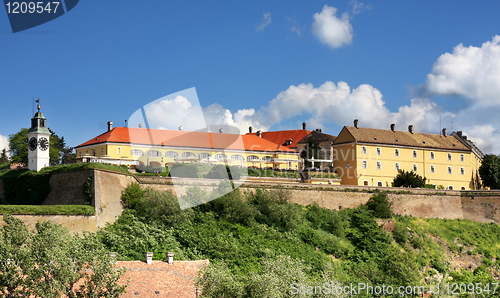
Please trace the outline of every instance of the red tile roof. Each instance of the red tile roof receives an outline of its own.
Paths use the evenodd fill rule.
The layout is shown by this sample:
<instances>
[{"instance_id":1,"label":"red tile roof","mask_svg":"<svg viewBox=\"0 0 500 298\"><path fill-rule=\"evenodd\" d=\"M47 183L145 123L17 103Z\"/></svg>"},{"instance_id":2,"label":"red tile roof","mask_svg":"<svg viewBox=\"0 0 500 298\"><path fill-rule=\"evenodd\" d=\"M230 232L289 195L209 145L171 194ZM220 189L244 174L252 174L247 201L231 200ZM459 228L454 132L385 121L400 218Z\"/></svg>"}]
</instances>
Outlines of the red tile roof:
<instances>
[{"instance_id":1,"label":"red tile roof","mask_svg":"<svg viewBox=\"0 0 500 298\"><path fill-rule=\"evenodd\" d=\"M117 261L115 268L127 268L126 273L120 278L120 283L124 284L128 279L130 283L126 289L127 293L121 296L125 298L143 298L172 297L186 298L196 297L195 280L201 268L209 264L209 260L200 260L198 261L176 261L172 264L162 261L154 261L150 266L142 261Z\"/></svg>"},{"instance_id":2,"label":"red tile roof","mask_svg":"<svg viewBox=\"0 0 500 298\"><path fill-rule=\"evenodd\" d=\"M260 138L254 135L244 135L217 133L165 130L137 128L117 127L113 129L77 146L76 149L86 146L100 144L109 142L118 143L128 143L140 145L155 145L177 147L184 147L214 149L228 149L252 151L272 151L295 152L295 151L280 145L264 138Z\"/></svg>"},{"instance_id":3,"label":"red tile roof","mask_svg":"<svg viewBox=\"0 0 500 298\"><path fill-rule=\"evenodd\" d=\"M309 134L311 130L288 130L278 131L262 132L262 138L270 141L274 143L282 145L292 149L297 148L296 144ZM285 145L285 142L289 139L293 140L292 141L291 145ZM245 135L258 135L255 133L248 133Z\"/></svg>"}]
</instances>

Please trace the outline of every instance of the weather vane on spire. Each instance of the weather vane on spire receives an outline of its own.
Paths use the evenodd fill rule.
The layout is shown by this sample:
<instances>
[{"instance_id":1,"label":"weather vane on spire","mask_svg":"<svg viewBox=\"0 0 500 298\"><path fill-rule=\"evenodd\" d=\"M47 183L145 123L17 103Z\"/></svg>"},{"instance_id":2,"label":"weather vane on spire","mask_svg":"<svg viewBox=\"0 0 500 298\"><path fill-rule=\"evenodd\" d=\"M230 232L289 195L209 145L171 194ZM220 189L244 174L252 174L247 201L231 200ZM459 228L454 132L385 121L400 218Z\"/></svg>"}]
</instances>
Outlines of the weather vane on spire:
<instances>
[{"instance_id":1,"label":"weather vane on spire","mask_svg":"<svg viewBox=\"0 0 500 298\"><path fill-rule=\"evenodd\" d=\"M40 111L41 107L40 103L40 99L34 101L38 104L37 107L38 111Z\"/></svg>"}]
</instances>

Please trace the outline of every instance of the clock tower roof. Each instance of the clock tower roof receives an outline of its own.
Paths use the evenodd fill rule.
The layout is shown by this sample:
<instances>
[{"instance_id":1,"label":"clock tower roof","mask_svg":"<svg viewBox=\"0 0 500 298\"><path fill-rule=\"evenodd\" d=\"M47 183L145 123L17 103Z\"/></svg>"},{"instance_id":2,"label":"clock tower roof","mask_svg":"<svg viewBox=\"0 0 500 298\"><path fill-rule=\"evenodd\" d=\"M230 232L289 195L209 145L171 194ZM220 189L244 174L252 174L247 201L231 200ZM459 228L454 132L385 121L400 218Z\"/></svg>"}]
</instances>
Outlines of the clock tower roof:
<instances>
[{"instance_id":1,"label":"clock tower roof","mask_svg":"<svg viewBox=\"0 0 500 298\"><path fill-rule=\"evenodd\" d=\"M39 133L50 134L50 132L47 127L46 119L40 110L40 105L37 106L38 110L35 114L33 118L31 120L31 128L29 129L29 133Z\"/></svg>"}]
</instances>

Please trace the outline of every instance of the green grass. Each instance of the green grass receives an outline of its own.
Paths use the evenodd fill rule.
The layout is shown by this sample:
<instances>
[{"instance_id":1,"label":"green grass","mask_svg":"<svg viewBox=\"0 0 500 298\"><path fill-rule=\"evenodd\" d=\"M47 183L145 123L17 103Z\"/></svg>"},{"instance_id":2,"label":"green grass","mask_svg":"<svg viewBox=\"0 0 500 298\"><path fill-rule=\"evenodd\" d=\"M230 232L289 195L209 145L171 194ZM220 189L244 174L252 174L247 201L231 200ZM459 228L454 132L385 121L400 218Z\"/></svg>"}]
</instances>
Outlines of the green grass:
<instances>
[{"instance_id":1,"label":"green grass","mask_svg":"<svg viewBox=\"0 0 500 298\"><path fill-rule=\"evenodd\" d=\"M95 209L93 206L81 205L0 205L0 214L11 214L34 215L95 215Z\"/></svg>"}]
</instances>

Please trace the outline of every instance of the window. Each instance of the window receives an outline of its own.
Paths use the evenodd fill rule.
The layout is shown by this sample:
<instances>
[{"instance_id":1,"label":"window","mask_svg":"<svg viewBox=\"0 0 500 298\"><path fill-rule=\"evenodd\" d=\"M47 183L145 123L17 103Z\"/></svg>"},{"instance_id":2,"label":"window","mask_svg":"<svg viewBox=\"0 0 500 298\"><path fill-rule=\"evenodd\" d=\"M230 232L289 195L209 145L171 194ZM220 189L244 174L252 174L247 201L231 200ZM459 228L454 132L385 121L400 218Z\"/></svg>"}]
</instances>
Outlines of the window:
<instances>
[{"instance_id":1,"label":"window","mask_svg":"<svg viewBox=\"0 0 500 298\"><path fill-rule=\"evenodd\" d=\"M215 158L219 160L222 159L227 159L228 157L224 154L218 153L220 154L216 154L215 157Z\"/></svg>"},{"instance_id":2,"label":"window","mask_svg":"<svg viewBox=\"0 0 500 298\"><path fill-rule=\"evenodd\" d=\"M368 147L364 146L362 148L362 154L365 155L367 154L367 148Z\"/></svg>"},{"instance_id":3,"label":"window","mask_svg":"<svg viewBox=\"0 0 500 298\"><path fill-rule=\"evenodd\" d=\"M101 155L104 155L104 148L101 148Z\"/></svg>"},{"instance_id":4,"label":"window","mask_svg":"<svg viewBox=\"0 0 500 298\"><path fill-rule=\"evenodd\" d=\"M413 158L417 158L417 151L415 150L413 150Z\"/></svg>"},{"instance_id":5,"label":"window","mask_svg":"<svg viewBox=\"0 0 500 298\"><path fill-rule=\"evenodd\" d=\"M79 154L80 158L82 156L82 152L80 150Z\"/></svg>"},{"instance_id":6,"label":"window","mask_svg":"<svg viewBox=\"0 0 500 298\"><path fill-rule=\"evenodd\" d=\"M461 190L463 191L466 190L465 186L461 186Z\"/></svg>"},{"instance_id":7,"label":"window","mask_svg":"<svg viewBox=\"0 0 500 298\"><path fill-rule=\"evenodd\" d=\"M379 170L381 169L381 162L379 161L377 161L376 165L376 169Z\"/></svg>"},{"instance_id":8,"label":"window","mask_svg":"<svg viewBox=\"0 0 500 298\"><path fill-rule=\"evenodd\" d=\"M418 171L418 167L417 164L413 164L413 171L416 172Z\"/></svg>"},{"instance_id":9,"label":"window","mask_svg":"<svg viewBox=\"0 0 500 298\"><path fill-rule=\"evenodd\" d=\"M430 171L431 173L435 173L435 166L433 165L430 166Z\"/></svg>"},{"instance_id":10,"label":"window","mask_svg":"<svg viewBox=\"0 0 500 298\"><path fill-rule=\"evenodd\" d=\"M117 147L117 154L122 154L122 152L121 147Z\"/></svg>"},{"instance_id":11,"label":"window","mask_svg":"<svg viewBox=\"0 0 500 298\"><path fill-rule=\"evenodd\" d=\"M430 152L430 159L433 159L431 160L435 159L435 153L434 152Z\"/></svg>"},{"instance_id":12,"label":"window","mask_svg":"<svg viewBox=\"0 0 500 298\"><path fill-rule=\"evenodd\" d=\"M152 151L148 151L147 155L150 157L161 157L162 155L163 154L159 151L153 150Z\"/></svg>"},{"instance_id":13,"label":"window","mask_svg":"<svg viewBox=\"0 0 500 298\"><path fill-rule=\"evenodd\" d=\"M378 181L377 184L378 187L382 187L383 185L382 181Z\"/></svg>"},{"instance_id":14,"label":"window","mask_svg":"<svg viewBox=\"0 0 500 298\"><path fill-rule=\"evenodd\" d=\"M231 158L233 160L243 161L244 159L244 157L240 155L232 155Z\"/></svg>"},{"instance_id":15,"label":"window","mask_svg":"<svg viewBox=\"0 0 500 298\"><path fill-rule=\"evenodd\" d=\"M379 157L381 154L381 149L382 148L378 147L376 149L376 153Z\"/></svg>"},{"instance_id":16,"label":"window","mask_svg":"<svg viewBox=\"0 0 500 298\"><path fill-rule=\"evenodd\" d=\"M88 149L86 152L86 155L88 155Z\"/></svg>"},{"instance_id":17,"label":"window","mask_svg":"<svg viewBox=\"0 0 500 298\"><path fill-rule=\"evenodd\" d=\"M144 153L142 153L144 152L138 149L132 149L131 151L131 155L134 156L143 156Z\"/></svg>"},{"instance_id":18,"label":"window","mask_svg":"<svg viewBox=\"0 0 500 298\"><path fill-rule=\"evenodd\" d=\"M185 152L181 154L182 158L194 157L195 155L194 153L190 152Z\"/></svg>"},{"instance_id":19,"label":"window","mask_svg":"<svg viewBox=\"0 0 500 298\"><path fill-rule=\"evenodd\" d=\"M450 187L449 185L447 189L449 190L453 190L454 189L453 186L450 185Z\"/></svg>"},{"instance_id":20,"label":"window","mask_svg":"<svg viewBox=\"0 0 500 298\"><path fill-rule=\"evenodd\" d=\"M207 153L200 153L199 155L200 159L207 159L211 157L211 154Z\"/></svg>"},{"instance_id":21,"label":"window","mask_svg":"<svg viewBox=\"0 0 500 298\"><path fill-rule=\"evenodd\" d=\"M448 158L448 161L451 161L452 159L452 154L450 153L447 154Z\"/></svg>"},{"instance_id":22,"label":"window","mask_svg":"<svg viewBox=\"0 0 500 298\"><path fill-rule=\"evenodd\" d=\"M364 186L368 186L369 185L369 181L368 180L364 180L363 183Z\"/></svg>"},{"instance_id":23,"label":"window","mask_svg":"<svg viewBox=\"0 0 500 298\"><path fill-rule=\"evenodd\" d=\"M464 162L464 154L460 154L460 161L463 162Z\"/></svg>"},{"instance_id":24,"label":"window","mask_svg":"<svg viewBox=\"0 0 500 298\"><path fill-rule=\"evenodd\" d=\"M178 158L179 154L177 152L171 151L169 151L165 153L165 157L176 158Z\"/></svg>"},{"instance_id":25,"label":"window","mask_svg":"<svg viewBox=\"0 0 500 298\"><path fill-rule=\"evenodd\" d=\"M460 173L461 175L465 175L465 170L462 166L460 169Z\"/></svg>"},{"instance_id":26,"label":"window","mask_svg":"<svg viewBox=\"0 0 500 298\"><path fill-rule=\"evenodd\" d=\"M261 159L267 162L271 162L272 161L272 157L270 156L265 156Z\"/></svg>"},{"instance_id":27,"label":"window","mask_svg":"<svg viewBox=\"0 0 500 298\"><path fill-rule=\"evenodd\" d=\"M398 171L400 170L400 164L399 163L395 163L395 170Z\"/></svg>"},{"instance_id":28,"label":"window","mask_svg":"<svg viewBox=\"0 0 500 298\"><path fill-rule=\"evenodd\" d=\"M350 168L350 164L348 161L346 164L346 168L349 169Z\"/></svg>"},{"instance_id":29,"label":"window","mask_svg":"<svg viewBox=\"0 0 500 298\"><path fill-rule=\"evenodd\" d=\"M395 157L399 157L399 149L395 149Z\"/></svg>"},{"instance_id":30,"label":"window","mask_svg":"<svg viewBox=\"0 0 500 298\"><path fill-rule=\"evenodd\" d=\"M252 155L248 156L247 159L248 161L257 160L259 159L258 156Z\"/></svg>"},{"instance_id":31,"label":"window","mask_svg":"<svg viewBox=\"0 0 500 298\"><path fill-rule=\"evenodd\" d=\"M452 167L448 166L448 174L452 174Z\"/></svg>"},{"instance_id":32,"label":"window","mask_svg":"<svg viewBox=\"0 0 500 298\"><path fill-rule=\"evenodd\" d=\"M363 169L367 169L367 161L362 161L362 167Z\"/></svg>"}]
</instances>

